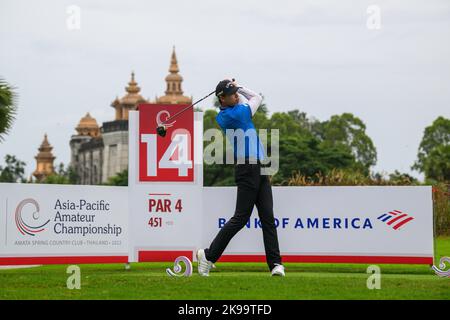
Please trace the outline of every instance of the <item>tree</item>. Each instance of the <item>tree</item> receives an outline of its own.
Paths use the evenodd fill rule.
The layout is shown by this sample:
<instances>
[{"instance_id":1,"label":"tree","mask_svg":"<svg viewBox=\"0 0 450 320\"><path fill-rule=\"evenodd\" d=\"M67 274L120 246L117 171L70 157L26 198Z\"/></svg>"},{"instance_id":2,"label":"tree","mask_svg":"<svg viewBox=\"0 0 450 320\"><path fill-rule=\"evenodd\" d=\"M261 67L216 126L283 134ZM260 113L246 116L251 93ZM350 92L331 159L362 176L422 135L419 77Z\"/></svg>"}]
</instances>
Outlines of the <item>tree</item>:
<instances>
[{"instance_id":1,"label":"tree","mask_svg":"<svg viewBox=\"0 0 450 320\"><path fill-rule=\"evenodd\" d=\"M313 118L308 118L306 113L296 109L286 112L275 112L268 118L268 107L264 104L264 108L260 107L252 119L256 129L267 129L267 143L264 152L270 157L274 156L271 151L272 129L278 130L279 136L279 170L272 178L273 184L287 184L293 174L300 173L315 179L317 174L327 175L333 169L346 169L368 176L370 167L376 163L376 150L370 138L366 135L364 122L349 113L332 116L329 121L321 122ZM233 165L217 164L208 165L204 164L204 185L234 185ZM204 115L204 129L219 128L216 122L217 110L207 110ZM215 107L219 106L216 98ZM222 136L224 145L226 137Z\"/></svg>"},{"instance_id":2,"label":"tree","mask_svg":"<svg viewBox=\"0 0 450 320\"><path fill-rule=\"evenodd\" d=\"M0 79L0 142L4 140L4 136L8 133L11 128L13 122L17 111L16 100L17 100L17 96L12 87L2 79Z\"/></svg>"},{"instance_id":3,"label":"tree","mask_svg":"<svg viewBox=\"0 0 450 320\"><path fill-rule=\"evenodd\" d=\"M226 153L224 152L222 160L223 164L216 164L218 163L208 164L204 163L204 186L225 186L234 185L234 176L233 165L226 165ZM210 110L205 110L204 117L204 130L213 129L221 130L215 119L218 114L216 110ZM225 140L226 138L223 133L222 138L222 145L225 151L226 142ZM205 140L204 145L204 149L210 142Z\"/></svg>"},{"instance_id":4,"label":"tree","mask_svg":"<svg viewBox=\"0 0 450 320\"><path fill-rule=\"evenodd\" d=\"M325 146L316 138L311 135L307 136L295 135L282 138L280 133L279 159L280 159L279 171L274 175L272 180L274 184L286 184L289 178L296 173L300 173L305 176L312 177L317 173L326 174L333 169L340 168L347 168L352 167L356 164L354 158L343 145L329 146Z\"/></svg>"},{"instance_id":5,"label":"tree","mask_svg":"<svg viewBox=\"0 0 450 320\"><path fill-rule=\"evenodd\" d=\"M316 137L320 138L320 134L322 131L322 127L321 122L314 118L308 118L306 112L301 112L297 109L293 109L295 110L288 111L287 114L296 122L303 128L307 130Z\"/></svg>"},{"instance_id":6,"label":"tree","mask_svg":"<svg viewBox=\"0 0 450 320\"><path fill-rule=\"evenodd\" d=\"M41 182L39 183L46 184L70 184L69 180L67 177L56 174L52 174L48 176Z\"/></svg>"},{"instance_id":7,"label":"tree","mask_svg":"<svg viewBox=\"0 0 450 320\"><path fill-rule=\"evenodd\" d=\"M116 175L109 178L107 184L106 182L107 185L116 186L128 186L128 169L126 169L121 172L120 172Z\"/></svg>"},{"instance_id":8,"label":"tree","mask_svg":"<svg viewBox=\"0 0 450 320\"><path fill-rule=\"evenodd\" d=\"M24 177L26 163L18 159L12 155L6 155L5 160L6 166L4 167L0 166L0 182L10 182L14 183L19 182L25 183L26 181L25 175Z\"/></svg>"},{"instance_id":9,"label":"tree","mask_svg":"<svg viewBox=\"0 0 450 320\"><path fill-rule=\"evenodd\" d=\"M450 182L450 145L441 145L433 148L424 164L424 171L427 179L434 180L440 182Z\"/></svg>"},{"instance_id":10,"label":"tree","mask_svg":"<svg viewBox=\"0 0 450 320\"><path fill-rule=\"evenodd\" d=\"M75 169L71 166L69 166L67 172L67 173L69 180L70 184L78 184L79 178L79 176Z\"/></svg>"},{"instance_id":11,"label":"tree","mask_svg":"<svg viewBox=\"0 0 450 320\"><path fill-rule=\"evenodd\" d=\"M406 173L401 173L397 170L395 170L394 173L389 174L389 181L391 184L398 185L406 185L417 184L419 183L417 179L410 175Z\"/></svg>"},{"instance_id":12,"label":"tree","mask_svg":"<svg viewBox=\"0 0 450 320\"><path fill-rule=\"evenodd\" d=\"M346 146L356 159L356 161L360 163L366 174L368 174L370 167L376 164L377 158L376 149L371 139L365 134L366 127L362 120L349 113L344 113L341 115L333 115L330 119L322 124L322 138L325 144L326 145L335 146L340 144Z\"/></svg>"},{"instance_id":13,"label":"tree","mask_svg":"<svg viewBox=\"0 0 450 320\"><path fill-rule=\"evenodd\" d=\"M295 120L292 116L287 113L281 112L275 112L270 119L270 129L278 129L280 138L281 140L285 137L297 135L306 136L311 136L310 132L307 127L303 127L301 123Z\"/></svg>"},{"instance_id":14,"label":"tree","mask_svg":"<svg viewBox=\"0 0 450 320\"><path fill-rule=\"evenodd\" d=\"M446 182L450 181L450 120L440 116L432 124L432 125L425 128L423 137L419 147L418 158L411 168L412 169L424 173L427 179Z\"/></svg>"},{"instance_id":15,"label":"tree","mask_svg":"<svg viewBox=\"0 0 450 320\"><path fill-rule=\"evenodd\" d=\"M60 163L57 168L56 172L46 177L41 183L46 184L76 184L77 178L75 171L70 167L70 166L66 169L63 163Z\"/></svg>"},{"instance_id":16,"label":"tree","mask_svg":"<svg viewBox=\"0 0 450 320\"><path fill-rule=\"evenodd\" d=\"M256 112L256 114L262 114L266 116L268 115L268 111L267 104L266 104L264 95L261 92L260 94L262 98L262 99L261 103Z\"/></svg>"}]
</instances>

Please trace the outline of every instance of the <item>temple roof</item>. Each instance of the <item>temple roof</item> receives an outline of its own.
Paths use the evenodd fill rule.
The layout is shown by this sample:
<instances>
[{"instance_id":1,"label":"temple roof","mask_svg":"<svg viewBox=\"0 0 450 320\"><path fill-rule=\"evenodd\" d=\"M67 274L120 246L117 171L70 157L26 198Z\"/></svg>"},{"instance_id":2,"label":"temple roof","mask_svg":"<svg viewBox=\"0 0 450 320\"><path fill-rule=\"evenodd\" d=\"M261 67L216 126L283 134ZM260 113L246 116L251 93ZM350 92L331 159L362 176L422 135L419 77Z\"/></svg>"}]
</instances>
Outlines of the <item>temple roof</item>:
<instances>
[{"instance_id":1,"label":"temple roof","mask_svg":"<svg viewBox=\"0 0 450 320\"><path fill-rule=\"evenodd\" d=\"M135 74L133 71L131 74L131 79L128 83L128 87L125 87L126 94L121 98L120 99L116 97L116 99L112 102L112 106L115 107L119 105L137 105L138 103L147 102L147 100L139 94L140 90L141 90L138 84L135 80Z\"/></svg>"},{"instance_id":2,"label":"temple roof","mask_svg":"<svg viewBox=\"0 0 450 320\"><path fill-rule=\"evenodd\" d=\"M34 157L38 160L44 160L46 159L51 160L56 159L55 158L51 152L53 148L50 144L48 140L47 133L46 135L45 133L43 142L42 142L40 147L37 149L39 150L38 154Z\"/></svg>"},{"instance_id":3,"label":"temple roof","mask_svg":"<svg viewBox=\"0 0 450 320\"><path fill-rule=\"evenodd\" d=\"M98 124L95 118L92 117L89 112L80 120L80 121L76 128L76 132L77 131L79 135L88 135L94 137L98 136L100 132Z\"/></svg>"},{"instance_id":4,"label":"temple roof","mask_svg":"<svg viewBox=\"0 0 450 320\"><path fill-rule=\"evenodd\" d=\"M167 86L166 87L165 95L160 97L156 97L156 103L169 104L192 104L192 97L188 97L183 95L182 85L183 77L179 73L179 68L175 50L175 47L173 47L169 69L169 73L165 78Z\"/></svg>"}]
</instances>

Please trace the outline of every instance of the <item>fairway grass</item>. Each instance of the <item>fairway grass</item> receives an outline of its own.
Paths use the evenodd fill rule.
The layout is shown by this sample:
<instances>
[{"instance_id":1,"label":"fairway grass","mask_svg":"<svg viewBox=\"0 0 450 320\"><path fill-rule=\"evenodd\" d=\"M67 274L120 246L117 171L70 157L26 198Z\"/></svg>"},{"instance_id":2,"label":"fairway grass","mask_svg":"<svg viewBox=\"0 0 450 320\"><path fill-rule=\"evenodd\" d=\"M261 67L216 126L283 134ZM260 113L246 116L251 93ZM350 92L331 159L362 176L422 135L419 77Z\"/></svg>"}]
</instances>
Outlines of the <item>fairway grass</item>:
<instances>
[{"instance_id":1,"label":"fairway grass","mask_svg":"<svg viewBox=\"0 0 450 320\"><path fill-rule=\"evenodd\" d=\"M68 274L66 273L67 265L57 265L20 269L0 270L0 299L450 299L450 278L441 278L435 275L429 266L415 265L378 265L381 269L381 290L369 290L366 285L368 277L367 264L314 264L286 263L286 278L271 277L265 263L217 263L217 268L213 270L208 278L201 277L194 273L193 277L174 278L167 275L164 269L173 267L173 263L133 263L130 270L125 270L124 264L92 265L81 265L81 290L68 290L66 284ZM436 260L443 256L450 256L450 237L442 237L436 240Z\"/></svg>"}]
</instances>

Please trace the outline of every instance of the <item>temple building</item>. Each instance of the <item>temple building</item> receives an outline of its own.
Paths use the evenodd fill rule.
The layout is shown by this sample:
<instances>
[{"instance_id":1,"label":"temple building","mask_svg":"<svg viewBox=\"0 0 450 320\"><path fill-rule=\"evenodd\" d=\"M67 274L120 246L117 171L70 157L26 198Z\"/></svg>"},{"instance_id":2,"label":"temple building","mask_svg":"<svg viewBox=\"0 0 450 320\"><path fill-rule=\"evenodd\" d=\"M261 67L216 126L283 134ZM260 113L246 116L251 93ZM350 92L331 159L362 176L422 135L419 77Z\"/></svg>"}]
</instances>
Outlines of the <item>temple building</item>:
<instances>
[{"instance_id":1,"label":"temple building","mask_svg":"<svg viewBox=\"0 0 450 320\"><path fill-rule=\"evenodd\" d=\"M135 75L133 71L131 74L131 79L128 85L125 89L127 93L121 98L116 97L116 99L110 104L115 110L115 121L120 120L128 120L128 114L129 110L135 110L137 106L141 103L148 103L148 101L142 97L139 93L141 89L140 88L135 80Z\"/></svg>"},{"instance_id":2,"label":"temple building","mask_svg":"<svg viewBox=\"0 0 450 320\"><path fill-rule=\"evenodd\" d=\"M100 127L95 119L88 113L81 119L75 129L77 133L72 136L70 141L71 155L71 166L75 172L79 184L102 184L107 182L110 177L114 176L128 168L128 114L130 110L136 110L137 106L142 103L177 104L192 104L192 97L183 96L182 84L183 78L179 73L179 69L175 49L173 47L169 70L169 75L166 76L166 86L165 95L160 97L156 97L154 102L146 99L140 94L141 90L136 81L134 72L131 73L131 78L126 87L124 96L120 98L116 97L111 105L115 112L114 120L105 122Z\"/></svg>"},{"instance_id":3,"label":"temple building","mask_svg":"<svg viewBox=\"0 0 450 320\"><path fill-rule=\"evenodd\" d=\"M35 157L37 164L36 169L33 173L33 175L36 179L39 182L43 181L48 176L55 173L54 168L54 160L55 158L52 153L53 148L48 141L47 134L44 134L44 139L39 148L38 147L39 152Z\"/></svg>"},{"instance_id":4,"label":"temple building","mask_svg":"<svg viewBox=\"0 0 450 320\"><path fill-rule=\"evenodd\" d=\"M72 136L70 141L71 153L71 166L74 170L77 176L78 183L87 184L99 184L102 182L100 171L103 165L103 141L100 130L96 120L88 113L79 121L79 122L76 128L77 134Z\"/></svg>"},{"instance_id":5,"label":"temple building","mask_svg":"<svg viewBox=\"0 0 450 320\"><path fill-rule=\"evenodd\" d=\"M183 78L179 73L179 69L175 51L175 48L173 48L169 70L169 75L166 76L165 80L167 85L165 95L160 97L156 97L156 103L163 104L192 104L192 97L183 96L182 84Z\"/></svg>"}]
</instances>

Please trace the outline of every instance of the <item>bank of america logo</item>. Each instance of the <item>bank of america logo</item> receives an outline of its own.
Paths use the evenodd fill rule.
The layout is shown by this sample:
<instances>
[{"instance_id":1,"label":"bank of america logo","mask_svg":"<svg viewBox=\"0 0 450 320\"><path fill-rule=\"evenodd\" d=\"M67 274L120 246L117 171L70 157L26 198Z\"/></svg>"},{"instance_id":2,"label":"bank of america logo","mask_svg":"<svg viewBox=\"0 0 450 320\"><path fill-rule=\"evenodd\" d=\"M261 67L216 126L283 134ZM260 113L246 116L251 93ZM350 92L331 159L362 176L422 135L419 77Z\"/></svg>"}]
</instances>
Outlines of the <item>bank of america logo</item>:
<instances>
[{"instance_id":1,"label":"bank of america logo","mask_svg":"<svg viewBox=\"0 0 450 320\"><path fill-rule=\"evenodd\" d=\"M385 223L389 226L396 230L400 229L403 226L414 219L414 218L403 212L398 210L393 210L383 214L378 217L377 219Z\"/></svg>"}]
</instances>

